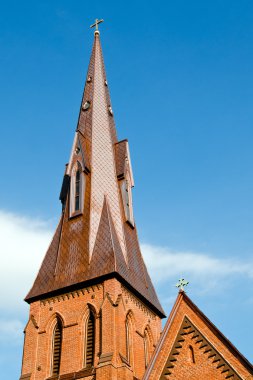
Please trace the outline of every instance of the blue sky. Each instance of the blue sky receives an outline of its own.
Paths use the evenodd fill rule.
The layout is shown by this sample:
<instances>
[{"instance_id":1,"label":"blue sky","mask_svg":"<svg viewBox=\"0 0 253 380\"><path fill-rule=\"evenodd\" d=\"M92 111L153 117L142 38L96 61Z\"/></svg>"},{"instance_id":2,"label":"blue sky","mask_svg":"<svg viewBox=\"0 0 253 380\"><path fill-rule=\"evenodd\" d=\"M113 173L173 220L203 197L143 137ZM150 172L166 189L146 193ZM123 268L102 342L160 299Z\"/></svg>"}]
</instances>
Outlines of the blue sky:
<instances>
[{"instance_id":1,"label":"blue sky","mask_svg":"<svg viewBox=\"0 0 253 380\"><path fill-rule=\"evenodd\" d=\"M253 86L253 1L214 0L210 1L127 1L37 1L24 1L2 2L0 17L1 68L0 73L1 127L0 150L2 185L0 191L1 278L0 335L0 369L5 378L14 379L19 377L22 354L22 330L27 320L28 310L22 299L30 287L60 214L59 193L65 164L68 160L78 114L93 38L89 26L97 16L106 19L100 29L107 74L119 139L129 139L135 181L134 198L135 217L144 255L165 310L168 314L177 292L173 286L182 272L190 282L188 293L193 300L249 360L253 362L252 337L248 333L253 311L253 248L252 229L253 225L252 132L253 112L252 104Z\"/></svg>"}]
</instances>

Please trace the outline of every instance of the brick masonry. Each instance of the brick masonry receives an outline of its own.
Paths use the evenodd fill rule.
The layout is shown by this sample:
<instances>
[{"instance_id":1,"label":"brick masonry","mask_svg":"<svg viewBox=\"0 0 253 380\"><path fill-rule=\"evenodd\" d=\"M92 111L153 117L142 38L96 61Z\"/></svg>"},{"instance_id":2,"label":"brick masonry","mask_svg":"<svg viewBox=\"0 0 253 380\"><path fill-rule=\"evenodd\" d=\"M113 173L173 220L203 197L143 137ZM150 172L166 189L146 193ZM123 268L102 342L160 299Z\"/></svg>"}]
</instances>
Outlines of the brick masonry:
<instances>
[{"instance_id":1,"label":"brick masonry","mask_svg":"<svg viewBox=\"0 0 253 380\"><path fill-rule=\"evenodd\" d=\"M142 380L165 380L169 379L174 380L181 380L185 379L194 380L200 379L207 380L222 380L229 378L235 380L248 380L253 378L253 367L207 318L185 294L181 292L178 297L166 324L164 328L163 333L144 376Z\"/></svg>"},{"instance_id":2,"label":"brick masonry","mask_svg":"<svg viewBox=\"0 0 253 380\"><path fill-rule=\"evenodd\" d=\"M52 348L52 339L53 329L57 315L62 320L63 328L63 334L62 355L60 369L60 375L70 375L69 379L79 378L74 376L82 370L84 365L85 327L85 318L88 312L88 307L92 307L96 315L96 330L95 359L96 379L100 380L113 379L133 379L134 375L138 379L142 379L145 369L143 333L147 326L152 336L152 343L150 347L150 356L160 336L161 330L161 319L115 278L93 286L39 301L33 302L30 306L30 318L25 330L22 376L30 375L29 380L42 380L50 378L51 374ZM130 363L127 363L126 332L125 323L128 314L131 320L131 348ZM86 376L85 379L93 379L93 376ZM59 377L64 379L69 377Z\"/></svg>"}]
</instances>

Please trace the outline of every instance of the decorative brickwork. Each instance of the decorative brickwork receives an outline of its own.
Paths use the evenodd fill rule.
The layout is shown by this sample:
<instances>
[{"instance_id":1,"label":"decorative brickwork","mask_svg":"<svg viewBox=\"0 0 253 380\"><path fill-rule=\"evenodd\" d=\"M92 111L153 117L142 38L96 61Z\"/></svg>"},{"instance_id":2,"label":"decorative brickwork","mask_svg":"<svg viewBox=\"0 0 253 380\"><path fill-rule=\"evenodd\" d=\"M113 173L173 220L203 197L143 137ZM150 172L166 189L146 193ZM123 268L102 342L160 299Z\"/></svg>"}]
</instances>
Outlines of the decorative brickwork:
<instances>
[{"instance_id":1,"label":"decorative brickwork","mask_svg":"<svg viewBox=\"0 0 253 380\"><path fill-rule=\"evenodd\" d=\"M217 377L219 379L228 379L233 378L233 380L242 380L242 379L222 356L193 324L187 317L185 317L170 354L167 361L160 380L166 380L170 378L178 378L175 374L182 361L185 362L186 373L190 371L195 374L190 376L200 376L206 368L209 373L211 367L213 372L218 371L218 373L213 375L213 379ZM209 369L206 363L207 359L210 363ZM191 365L187 365L187 361L190 362ZM188 349L188 354L184 353ZM197 350L201 352L199 356ZM197 359L194 353L196 352Z\"/></svg>"},{"instance_id":2,"label":"decorative brickwork","mask_svg":"<svg viewBox=\"0 0 253 380\"><path fill-rule=\"evenodd\" d=\"M149 365L142 380L223 380L227 379L240 380L244 380L253 375L253 367L228 340L207 318L189 298L182 290L178 296L149 364Z\"/></svg>"},{"instance_id":3,"label":"decorative brickwork","mask_svg":"<svg viewBox=\"0 0 253 380\"><path fill-rule=\"evenodd\" d=\"M24 353L22 375L30 376L30 380L44 380L52 377L53 339L54 328L57 318L61 319L63 329L61 358L59 379L89 378L92 374L99 380L107 379L104 372L108 372L108 379L111 379L111 373L115 371L115 379L133 379L133 374L140 380L145 371L144 356L144 347L143 338L138 332L144 333L145 326L149 326L155 345L159 339L161 331L161 325L160 318L156 316L151 319L152 313L149 308L137 303L135 299L129 295L125 289L122 293L122 285L117 279L111 279L97 285L38 301L33 302L30 306L30 319L25 330ZM86 335L86 324L91 308L95 317L95 338L94 365L92 369L84 368L85 361ZM132 333L132 363L127 363L126 328L126 320L127 316L131 319Z\"/></svg>"}]
</instances>

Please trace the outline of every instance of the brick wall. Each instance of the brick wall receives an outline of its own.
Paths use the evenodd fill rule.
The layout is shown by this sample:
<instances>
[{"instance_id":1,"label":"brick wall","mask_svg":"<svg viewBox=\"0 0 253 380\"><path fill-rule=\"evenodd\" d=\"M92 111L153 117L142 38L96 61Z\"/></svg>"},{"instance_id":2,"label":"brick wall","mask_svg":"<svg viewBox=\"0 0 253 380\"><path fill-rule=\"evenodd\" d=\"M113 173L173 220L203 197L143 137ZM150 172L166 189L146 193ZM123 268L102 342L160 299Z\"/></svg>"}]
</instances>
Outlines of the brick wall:
<instances>
[{"instance_id":1,"label":"brick wall","mask_svg":"<svg viewBox=\"0 0 253 380\"><path fill-rule=\"evenodd\" d=\"M206 380L219 380L229 378L236 380L243 379L250 379L252 375L250 365L222 334L218 330L203 314L190 299L183 294L180 293L164 329L163 334L151 359L149 367L144 377L145 380L155 380L159 379L164 380L197 380L201 379Z\"/></svg>"},{"instance_id":2,"label":"brick wall","mask_svg":"<svg viewBox=\"0 0 253 380\"><path fill-rule=\"evenodd\" d=\"M85 322L89 313L89 306L93 309L96 316L95 325L96 329L95 356L96 380L118 379L132 380L134 376L141 380L145 370L143 335L147 325L153 340L152 351L160 336L161 328L161 320L134 295L130 292L116 279L110 279L103 283L76 291L40 301L33 302L30 306L30 318L25 330L24 349L22 371L22 375L31 374L30 380L43 380L51 377L52 351L52 336L57 316L62 321L63 329L63 336L60 375L77 373L83 369L84 365L85 335ZM130 320L130 363L127 362L126 335L125 324L127 314ZM66 379L74 378L74 375L69 375ZM87 374L86 379L93 379Z\"/></svg>"}]
</instances>

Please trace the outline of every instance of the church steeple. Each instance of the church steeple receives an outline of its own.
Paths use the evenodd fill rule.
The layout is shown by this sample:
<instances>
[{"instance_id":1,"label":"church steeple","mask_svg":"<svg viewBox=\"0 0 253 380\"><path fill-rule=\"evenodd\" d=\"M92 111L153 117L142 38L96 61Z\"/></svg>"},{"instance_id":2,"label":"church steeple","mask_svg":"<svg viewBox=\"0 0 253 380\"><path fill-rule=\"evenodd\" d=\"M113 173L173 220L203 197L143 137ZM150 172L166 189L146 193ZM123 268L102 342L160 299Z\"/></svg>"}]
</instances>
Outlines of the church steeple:
<instances>
[{"instance_id":1,"label":"church steeple","mask_svg":"<svg viewBox=\"0 0 253 380\"><path fill-rule=\"evenodd\" d=\"M102 53L99 31L95 30L94 42L84 89L77 126L69 162L67 166L60 198L63 203L63 211L59 224L33 286L26 298L29 303L35 300L70 289L75 289L86 284L98 283L105 278L117 278L129 288L160 316L165 316L146 269L140 250L133 214L131 190L134 184L129 151L128 140L118 141Z\"/></svg>"},{"instance_id":2,"label":"church steeple","mask_svg":"<svg viewBox=\"0 0 253 380\"><path fill-rule=\"evenodd\" d=\"M90 221L89 246L89 260L91 260L98 231L99 224L105 198L107 198L108 206L111 210L115 227L122 252L127 261L126 246L124 234L120 204L120 195L118 189L118 182L116 176L115 147L117 140L112 109L105 72L102 54L99 32L95 31L94 45L91 58L78 124L77 135L81 135L90 145L90 150L80 146L81 151L86 153L86 160L90 162L91 168ZM74 150L72 154L67 172L70 176L76 147L74 143Z\"/></svg>"}]
</instances>

